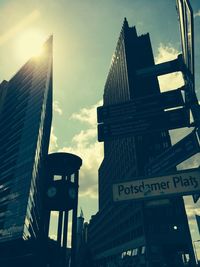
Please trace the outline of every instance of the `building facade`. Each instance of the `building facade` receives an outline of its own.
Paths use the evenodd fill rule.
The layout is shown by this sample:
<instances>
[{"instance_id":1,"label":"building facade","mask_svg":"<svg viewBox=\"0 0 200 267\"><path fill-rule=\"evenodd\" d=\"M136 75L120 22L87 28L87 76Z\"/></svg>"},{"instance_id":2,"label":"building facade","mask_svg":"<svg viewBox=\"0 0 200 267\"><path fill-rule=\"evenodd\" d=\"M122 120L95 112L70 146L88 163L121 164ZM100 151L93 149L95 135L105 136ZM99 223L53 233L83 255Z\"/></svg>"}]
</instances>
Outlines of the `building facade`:
<instances>
[{"instance_id":1,"label":"building facade","mask_svg":"<svg viewBox=\"0 0 200 267\"><path fill-rule=\"evenodd\" d=\"M162 131L140 135L125 137L104 141L104 158L99 169L99 212L91 218L89 226L89 245L93 255L95 266L141 266L155 267L158 266L183 266L189 258L192 263L194 263L194 257L188 223L183 200L181 197L177 197L153 201L135 201L113 203L112 196L112 186L115 182L129 179L133 180L145 175L145 166L156 156L172 145L168 131ZM112 60L104 90L103 103L104 106L126 102L130 100L134 100L138 98L160 93L159 85L157 77L143 77L142 79L136 76L136 70L155 65L154 61L149 34L138 36L135 27L129 27L127 20L125 19ZM163 110L158 108L158 113L162 114Z\"/></svg>"},{"instance_id":2,"label":"building facade","mask_svg":"<svg viewBox=\"0 0 200 267\"><path fill-rule=\"evenodd\" d=\"M17 264L18 259L22 267L20 259L33 259L39 249L38 241L44 239L45 230L44 205L44 199L45 179L44 175L43 162L48 152L52 115L52 35L45 43L43 47L43 52L41 56L31 58L8 82L4 81L0 86L0 191L0 265L12 263ZM7 251L11 248L14 252L8 257ZM22 260L23 264L27 261Z\"/></svg>"}]
</instances>

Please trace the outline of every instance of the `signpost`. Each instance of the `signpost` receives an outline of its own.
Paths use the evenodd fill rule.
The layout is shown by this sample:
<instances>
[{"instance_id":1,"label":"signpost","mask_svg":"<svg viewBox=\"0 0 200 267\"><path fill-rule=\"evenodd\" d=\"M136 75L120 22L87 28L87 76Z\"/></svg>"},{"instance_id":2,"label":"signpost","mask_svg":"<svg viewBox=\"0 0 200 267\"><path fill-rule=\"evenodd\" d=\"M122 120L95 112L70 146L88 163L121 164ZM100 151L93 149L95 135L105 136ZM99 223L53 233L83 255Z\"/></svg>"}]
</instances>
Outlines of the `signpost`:
<instances>
[{"instance_id":1,"label":"signpost","mask_svg":"<svg viewBox=\"0 0 200 267\"><path fill-rule=\"evenodd\" d=\"M163 176L159 176L152 178L148 178L146 177L142 179L118 183L113 185L113 200L115 201L132 200L143 199L143 200L151 198L157 198L169 196L186 195L195 193L200 192L200 168L192 169L185 171L179 171L172 174L167 175Z\"/></svg>"},{"instance_id":2,"label":"signpost","mask_svg":"<svg viewBox=\"0 0 200 267\"><path fill-rule=\"evenodd\" d=\"M191 6L189 0L176 0L179 19L181 37L182 49L182 55L184 64L183 73L186 87L185 94L185 100L191 110L194 120L194 122L199 129L200 125L200 111L197 97L195 91L195 79L194 56L194 24L193 11ZM197 201L200 195L193 195L194 202L198 202Z\"/></svg>"},{"instance_id":3,"label":"signpost","mask_svg":"<svg viewBox=\"0 0 200 267\"><path fill-rule=\"evenodd\" d=\"M98 124L98 141L102 141L121 137L137 135L144 134L148 132L167 130L190 126L189 125L190 123L189 119L189 115L186 108L179 108L178 109L167 111L162 111L154 113L149 112L149 114L145 116L139 114L134 117L125 119L127 120L111 123Z\"/></svg>"},{"instance_id":4,"label":"signpost","mask_svg":"<svg viewBox=\"0 0 200 267\"><path fill-rule=\"evenodd\" d=\"M195 91L194 50L194 31L193 12L189 0L176 0L178 13L179 17L182 47L182 54L175 60L167 62L139 70L136 70L136 76L147 76L161 75L181 70L183 74L185 82L185 86L176 90L140 98L119 104L99 107L97 111L98 119L98 141L112 140L116 138L146 134L150 132L168 130L190 126L189 110L191 110L194 121L195 130L187 136L158 156L150 163L146 167L146 171L147 175L154 175L157 173L162 173L176 166L200 151L200 147L198 139L200 139L200 108ZM175 187L175 179L168 177L169 186L164 181L152 180L157 178L152 178L149 182L150 184L154 182L160 188L164 190L160 194L184 193L191 192L196 193L193 196L195 203L198 199L199 183L198 181L198 190L194 190L190 188L191 184L187 186ZM140 195L136 188L147 187L143 181L137 181L138 184L132 186L124 184L114 186L113 189L118 190L118 197L128 195L127 197L135 198L147 191L143 190ZM185 94L185 102L184 104L180 89L183 89ZM176 107L176 109L165 111L163 110ZM151 191L151 196L157 193ZM188 178L184 178L186 182ZM187 182L182 183L187 185ZM176 187L177 190L173 191Z\"/></svg>"}]
</instances>

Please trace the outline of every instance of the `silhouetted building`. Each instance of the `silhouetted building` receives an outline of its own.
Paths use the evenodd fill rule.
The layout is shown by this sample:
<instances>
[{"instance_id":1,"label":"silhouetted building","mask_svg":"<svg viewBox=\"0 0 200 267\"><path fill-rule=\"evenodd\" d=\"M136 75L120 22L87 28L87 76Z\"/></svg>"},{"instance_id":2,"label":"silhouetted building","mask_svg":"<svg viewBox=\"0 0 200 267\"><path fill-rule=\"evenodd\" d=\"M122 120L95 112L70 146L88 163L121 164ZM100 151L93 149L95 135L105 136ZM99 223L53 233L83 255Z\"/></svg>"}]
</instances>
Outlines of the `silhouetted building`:
<instances>
[{"instance_id":1,"label":"silhouetted building","mask_svg":"<svg viewBox=\"0 0 200 267\"><path fill-rule=\"evenodd\" d=\"M112 196L112 184L120 180L133 180L145 175L145 165L149 163L153 158L172 145L168 131L162 131L135 136L123 137L118 139L108 140L104 141L104 158L99 169L99 211L91 220L89 226L89 244L97 267L110 266L146 266L150 267L163 266L183 266L182 258L186 255L194 261L194 257L188 223L184 205L182 197L169 198L155 201L133 201L113 203ZM137 36L135 27L129 27L128 23L125 19L111 64L104 91L103 102L104 106L125 102L154 94L158 94L160 91L157 77L146 77L140 78L136 77L136 70L154 65L154 61L149 34ZM158 113L162 114L163 110L158 108Z\"/></svg>"},{"instance_id":2,"label":"silhouetted building","mask_svg":"<svg viewBox=\"0 0 200 267\"><path fill-rule=\"evenodd\" d=\"M80 215L77 219L77 263L76 267L93 267L93 261L90 248L89 249L88 242L88 224L86 221L84 224L84 219L82 209Z\"/></svg>"},{"instance_id":3,"label":"silhouetted building","mask_svg":"<svg viewBox=\"0 0 200 267\"><path fill-rule=\"evenodd\" d=\"M44 175L43 162L48 152L52 115L52 35L46 42L43 47L43 53L38 57L31 58L8 82L4 81L0 86L0 192L0 266L15 266L40 266L41 256L43 252L41 243L44 239L45 228L44 219L44 202L43 195L45 187L45 179ZM36 257L38 262L33 262Z\"/></svg>"},{"instance_id":4,"label":"silhouetted building","mask_svg":"<svg viewBox=\"0 0 200 267\"><path fill-rule=\"evenodd\" d=\"M83 241L84 235L83 237L84 231L83 233L84 229L84 217L82 209L81 210L80 215L77 219L77 252L78 254L81 249L82 243L83 245L84 239Z\"/></svg>"},{"instance_id":5,"label":"silhouetted building","mask_svg":"<svg viewBox=\"0 0 200 267\"><path fill-rule=\"evenodd\" d=\"M56 265L57 266L68 266L68 262L70 261L70 267L77 267L77 215L78 199L79 177L79 170L82 164L82 159L76 155L70 153L62 152L56 152L48 155L46 162L47 166L46 170L48 183L46 191L46 218L47 220L46 225L49 226L50 212L53 211L58 211L57 230L57 245L61 254L56 254L60 257L57 258ZM72 211L71 222L72 229L71 232L71 243L70 256L67 249L68 237L68 225L70 222L69 211ZM51 264L48 266L55 266Z\"/></svg>"}]
</instances>

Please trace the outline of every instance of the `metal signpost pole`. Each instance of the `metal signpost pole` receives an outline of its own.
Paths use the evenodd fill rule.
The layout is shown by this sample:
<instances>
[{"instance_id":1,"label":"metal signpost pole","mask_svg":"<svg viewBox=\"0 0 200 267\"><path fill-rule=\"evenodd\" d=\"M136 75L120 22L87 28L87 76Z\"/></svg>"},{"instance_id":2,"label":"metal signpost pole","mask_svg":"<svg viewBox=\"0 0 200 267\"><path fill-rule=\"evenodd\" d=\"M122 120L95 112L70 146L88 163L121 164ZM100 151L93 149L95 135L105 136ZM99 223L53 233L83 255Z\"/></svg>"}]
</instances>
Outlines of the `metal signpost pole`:
<instances>
[{"instance_id":1,"label":"metal signpost pole","mask_svg":"<svg viewBox=\"0 0 200 267\"><path fill-rule=\"evenodd\" d=\"M197 129L198 135L200 139L200 110L197 96L195 90L195 82L194 51L194 24L193 11L191 6L189 0L176 0L179 19L181 38L182 50L183 70L182 70L185 83L185 98L186 104L191 110L192 115L194 120L194 124ZM193 199L195 203L198 201L200 195L193 195Z\"/></svg>"}]
</instances>

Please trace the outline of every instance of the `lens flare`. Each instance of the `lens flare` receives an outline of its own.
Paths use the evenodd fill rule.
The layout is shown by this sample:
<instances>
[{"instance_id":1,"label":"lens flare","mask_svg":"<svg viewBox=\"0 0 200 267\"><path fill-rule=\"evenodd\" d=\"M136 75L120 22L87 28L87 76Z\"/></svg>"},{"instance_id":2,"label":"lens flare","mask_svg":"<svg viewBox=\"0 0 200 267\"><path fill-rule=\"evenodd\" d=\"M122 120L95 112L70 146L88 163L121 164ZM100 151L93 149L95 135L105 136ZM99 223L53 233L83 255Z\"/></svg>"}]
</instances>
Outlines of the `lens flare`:
<instances>
[{"instance_id":1,"label":"lens flare","mask_svg":"<svg viewBox=\"0 0 200 267\"><path fill-rule=\"evenodd\" d=\"M44 42L44 34L42 34L40 30L35 29L33 29L22 32L18 37L18 39L15 46L16 51L16 55L19 60L25 61L32 57L40 57L43 52L43 48L42 46Z\"/></svg>"}]
</instances>

